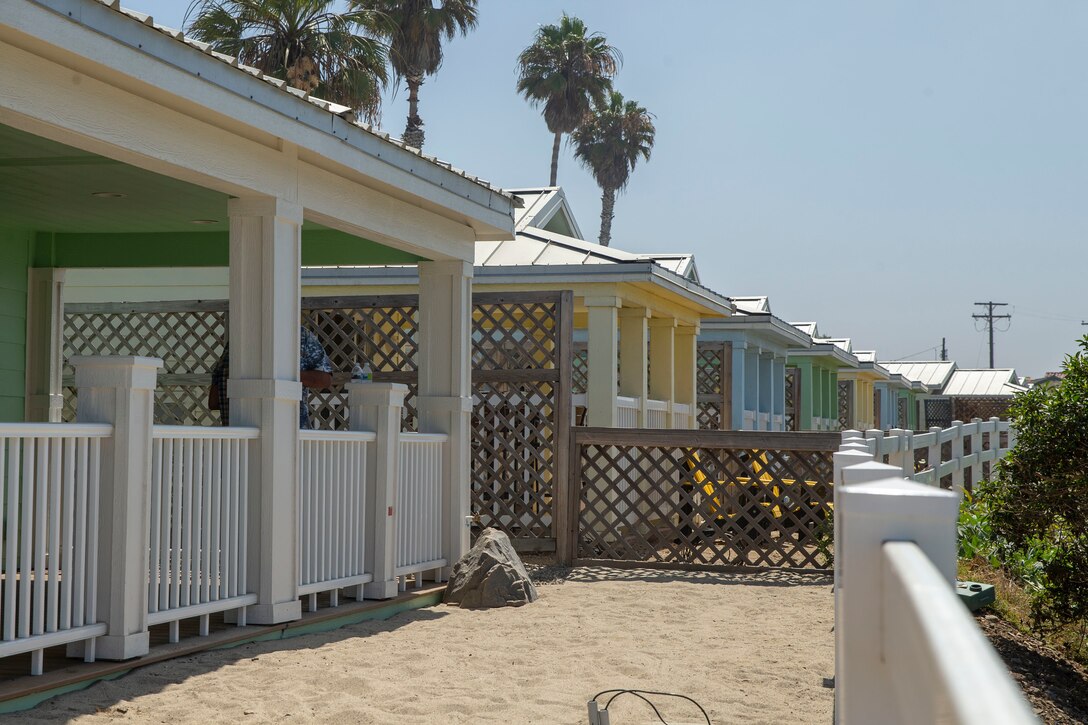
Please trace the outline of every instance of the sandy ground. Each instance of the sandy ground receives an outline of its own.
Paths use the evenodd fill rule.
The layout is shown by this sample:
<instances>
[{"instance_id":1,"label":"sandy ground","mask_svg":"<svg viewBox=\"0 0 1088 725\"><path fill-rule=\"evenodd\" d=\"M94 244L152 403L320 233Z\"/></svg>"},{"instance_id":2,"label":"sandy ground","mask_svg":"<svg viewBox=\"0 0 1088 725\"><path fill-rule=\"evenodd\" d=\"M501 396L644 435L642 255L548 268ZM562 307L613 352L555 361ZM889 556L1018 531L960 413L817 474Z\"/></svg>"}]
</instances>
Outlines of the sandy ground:
<instances>
[{"instance_id":1,"label":"sandy ground","mask_svg":"<svg viewBox=\"0 0 1088 725\"><path fill-rule=\"evenodd\" d=\"M714 723L830 723L834 691L824 685L833 673L833 606L829 580L778 573L752 576L578 568L562 581L540 585L540 601L522 608L474 611L438 606L320 634L215 651L142 668L125 677L54 699L16 717L21 722L130 722L561 723L586 723L586 703L596 692L613 687L680 692L703 704ZM648 707L629 696L612 704L611 724L658 722ZM698 709L679 701L654 697L668 723L704 723Z\"/></svg>"}]
</instances>

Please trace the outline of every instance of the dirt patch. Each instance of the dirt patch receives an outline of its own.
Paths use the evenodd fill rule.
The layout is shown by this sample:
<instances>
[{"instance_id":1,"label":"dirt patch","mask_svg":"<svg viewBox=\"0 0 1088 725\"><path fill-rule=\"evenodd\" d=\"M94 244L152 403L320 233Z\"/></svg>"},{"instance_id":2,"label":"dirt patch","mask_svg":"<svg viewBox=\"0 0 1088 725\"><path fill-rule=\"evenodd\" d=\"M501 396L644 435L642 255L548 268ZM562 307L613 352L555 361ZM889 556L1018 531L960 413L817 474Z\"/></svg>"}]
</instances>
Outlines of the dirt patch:
<instances>
[{"instance_id":1,"label":"dirt patch","mask_svg":"<svg viewBox=\"0 0 1088 725\"><path fill-rule=\"evenodd\" d=\"M1034 637L1024 634L1008 623L991 614L979 613L976 618L980 627L990 640L1019 684L1038 715L1044 722L1053 725L1075 725L1088 722L1088 669L1064 657L1056 650Z\"/></svg>"}]
</instances>

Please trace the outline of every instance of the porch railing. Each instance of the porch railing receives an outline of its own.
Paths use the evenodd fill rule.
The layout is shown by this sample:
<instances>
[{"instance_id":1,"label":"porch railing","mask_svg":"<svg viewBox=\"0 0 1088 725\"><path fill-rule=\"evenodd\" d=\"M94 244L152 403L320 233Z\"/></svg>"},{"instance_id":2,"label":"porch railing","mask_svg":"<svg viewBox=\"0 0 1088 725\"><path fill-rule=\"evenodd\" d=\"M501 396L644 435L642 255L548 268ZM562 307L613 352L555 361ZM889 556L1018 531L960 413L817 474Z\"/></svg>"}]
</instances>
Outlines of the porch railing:
<instances>
[{"instance_id":1,"label":"porch railing","mask_svg":"<svg viewBox=\"0 0 1088 725\"><path fill-rule=\"evenodd\" d=\"M688 429L693 427L692 422L692 407L686 404L673 403L672 428L679 429Z\"/></svg>"},{"instance_id":2,"label":"porch railing","mask_svg":"<svg viewBox=\"0 0 1088 725\"><path fill-rule=\"evenodd\" d=\"M646 402L646 428L660 429L669 428L668 411L668 401L648 399Z\"/></svg>"},{"instance_id":3,"label":"porch railing","mask_svg":"<svg viewBox=\"0 0 1088 725\"><path fill-rule=\"evenodd\" d=\"M374 432L322 431L300 431L299 520L298 556L299 560L299 595L310 597L309 610L315 610L318 593L329 591L331 606L337 606L339 589L363 584L372 581L372 575L365 571L366 511L367 486L374 483L366 481L367 459L376 438Z\"/></svg>"},{"instance_id":4,"label":"porch railing","mask_svg":"<svg viewBox=\"0 0 1088 725\"><path fill-rule=\"evenodd\" d=\"M259 429L243 427L223 428L155 425L152 432L152 472L150 490L150 514L148 600L148 626L170 623L170 642L178 641L180 620L199 616L200 635L208 634L209 614L238 608L240 625L245 623L244 607L257 603L257 595L247 592L246 579L248 511L248 475L250 442L259 437Z\"/></svg>"},{"instance_id":5,"label":"porch railing","mask_svg":"<svg viewBox=\"0 0 1088 725\"><path fill-rule=\"evenodd\" d=\"M68 643L86 641L85 656L90 662L94 657L94 638L107 632L106 624L99 622L96 610L98 569L98 531L100 484L100 459L102 442L113 434L112 424L0 424L0 481L3 485L3 525L2 636L0 658L31 652L31 674L42 674L44 648Z\"/></svg>"},{"instance_id":6,"label":"porch railing","mask_svg":"<svg viewBox=\"0 0 1088 725\"><path fill-rule=\"evenodd\" d=\"M634 428L638 427L638 420L641 398L633 397L618 396L616 399L616 421L617 427L624 428Z\"/></svg>"},{"instance_id":7,"label":"porch railing","mask_svg":"<svg viewBox=\"0 0 1088 725\"><path fill-rule=\"evenodd\" d=\"M441 526L442 494L442 468L444 451L448 443L448 436L443 434L401 433L400 438L400 462L396 502L396 559L394 573L399 578L401 589L405 589L406 575L416 574L416 587L422 586L422 573L428 570L438 570L448 564L442 556Z\"/></svg>"}]
</instances>

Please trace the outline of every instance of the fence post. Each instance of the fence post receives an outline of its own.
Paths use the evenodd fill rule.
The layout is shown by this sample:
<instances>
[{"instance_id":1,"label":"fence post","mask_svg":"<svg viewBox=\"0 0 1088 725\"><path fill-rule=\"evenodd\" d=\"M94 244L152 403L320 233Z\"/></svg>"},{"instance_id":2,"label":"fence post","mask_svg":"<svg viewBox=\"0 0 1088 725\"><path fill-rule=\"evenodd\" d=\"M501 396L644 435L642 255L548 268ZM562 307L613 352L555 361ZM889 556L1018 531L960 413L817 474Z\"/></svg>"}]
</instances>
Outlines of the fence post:
<instances>
[{"instance_id":1,"label":"fence post","mask_svg":"<svg viewBox=\"0 0 1088 725\"><path fill-rule=\"evenodd\" d=\"M95 656L100 659L123 660L148 654L149 638L147 627L149 499L151 473L154 396L161 359L146 357L74 357L72 361L78 394L77 422L110 423L114 426L113 436L102 447L99 519L98 551L97 613L107 624L107 634L94 641ZM68 656L83 657L86 642L68 645Z\"/></svg>"},{"instance_id":2,"label":"fence post","mask_svg":"<svg viewBox=\"0 0 1088 725\"><path fill-rule=\"evenodd\" d=\"M927 466L932 469L929 483L940 488L940 481L939 470L941 462L941 446L940 437L943 429L938 426L929 427L929 432L933 435L934 441L928 448L927 453Z\"/></svg>"},{"instance_id":3,"label":"fence post","mask_svg":"<svg viewBox=\"0 0 1088 725\"><path fill-rule=\"evenodd\" d=\"M982 426L983 422L981 418L976 418L971 421L974 427L974 432L971 437L971 454L975 456L975 462L971 469L971 485L973 491L979 482L982 466L978 459L982 452Z\"/></svg>"},{"instance_id":4,"label":"fence post","mask_svg":"<svg viewBox=\"0 0 1088 725\"><path fill-rule=\"evenodd\" d=\"M840 488L837 511L850 537L843 543L844 557L835 566L843 569L836 602L836 641L835 720L841 725L860 723L899 723L889 665L883 661L883 627L895 627L895 622L884 622L881 581L883 574L883 544L888 541L915 541L952 587L956 572L956 522L959 500L957 494L899 478L897 470L873 462L845 469L846 485Z\"/></svg>"},{"instance_id":5,"label":"fence post","mask_svg":"<svg viewBox=\"0 0 1088 725\"><path fill-rule=\"evenodd\" d=\"M951 444L951 459L957 463L952 472L952 489L962 496L964 488L964 469L963 465L964 445L963 422L958 420L954 420L951 426L955 431Z\"/></svg>"},{"instance_id":6,"label":"fence post","mask_svg":"<svg viewBox=\"0 0 1088 725\"><path fill-rule=\"evenodd\" d=\"M900 463L904 477L910 479L914 476L915 460L913 442L913 432L909 430L903 429L898 432L899 438L899 443L902 456Z\"/></svg>"},{"instance_id":7,"label":"fence post","mask_svg":"<svg viewBox=\"0 0 1088 725\"><path fill-rule=\"evenodd\" d=\"M883 430L879 429L870 429L865 432L865 438L872 441L872 450L874 458L879 462L883 462L884 448L884 440L885 434Z\"/></svg>"},{"instance_id":8,"label":"fence post","mask_svg":"<svg viewBox=\"0 0 1088 725\"><path fill-rule=\"evenodd\" d=\"M366 459L365 485L366 527L364 538L364 569L373 576L373 580L354 592L355 598L386 599L397 596L397 584L395 572L397 510L395 510L400 458L400 431L404 400L407 393L407 385L393 383L352 382L345 385L349 404L349 428L355 431L373 431L376 436L374 445Z\"/></svg>"}]
</instances>

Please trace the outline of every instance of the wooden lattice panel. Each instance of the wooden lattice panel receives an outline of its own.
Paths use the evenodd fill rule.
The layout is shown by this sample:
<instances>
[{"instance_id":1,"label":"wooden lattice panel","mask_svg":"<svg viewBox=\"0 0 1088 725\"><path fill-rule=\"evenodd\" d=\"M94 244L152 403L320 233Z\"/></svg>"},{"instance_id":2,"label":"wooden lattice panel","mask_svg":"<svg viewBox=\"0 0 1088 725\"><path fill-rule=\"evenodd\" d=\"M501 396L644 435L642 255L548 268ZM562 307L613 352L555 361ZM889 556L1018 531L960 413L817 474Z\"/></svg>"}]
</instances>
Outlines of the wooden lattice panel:
<instances>
[{"instance_id":1,"label":"wooden lattice panel","mask_svg":"<svg viewBox=\"0 0 1088 725\"><path fill-rule=\"evenodd\" d=\"M788 431L797 431L799 423L799 415L800 399L799 390L800 376L798 368L788 366L785 371L784 391L785 399L784 428Z\"/></svg>"},{"instance_id":2,"label":"wooden lattice panel","mask_svg":"<svg viewBox=\"0 0 1088 725\"><path fill-rule=\"evenodd\" d=\"M697 378L696 376L697 393L708 395L721 395L723 391L721 377L723 366L724 347L720 344L716 343L711 345L699 344L697 349L696 368Z\"/></svg>"},{"instance_id":3,"label":"wooden lattice panel","mask_svg":"<svg viewBox=\"0 0 1088 725\"><path fill-rule=\"evenodd\" d=\"M924 400L925 421L922 427L927 429L934 426L944 428L950 427L953 419L953 408L951 399L945 398L933 398Z\"/></svg>"},{"instance_id":4,"label":"wooden lattice panel","mask_svg":"<svg viewBox=\"0 0 1088 725\"><path fill-rule=\"evenodd\" d=\"M570 420L571 349L570 344L571 293L531 293L523 294L481 294L474 297L473 354L473 379L472 502L477 528L496 527L506 532L520 547L554 548L556 484L566 471L560 460L566 449Z\"/></svg>"},{"instance_id":5,"label":"wooden lattice panel","mask_svg":"<svg viewBox=\"0 0 1088 725\"><path fill-rule=\"evenodd\" d=\"M697 406L697 427L701 429L717 430L721 428L721 407L718 403L710 401L700 401Z\"/></svg>"},{"instance_id":6,"label":"wooden lattice panel","mask_svg":"<svg viewBox=\"0 0 1088 725\"><path fill-rule=\"evenodd\" d=\"M838 420L840 429L845 430L852 429L854 421L853 409L854 393L854 381L840 381L838 383Z\"/></svg>"},{"instance_id":7,"label":"wooden lattice panel","mask_svg":"<svg viewBox=\"0 0 1088 725\"><path fill-rule=\"evenodd\" d=\"M970 421L976 418L987 420L991 417L997 417L1003 420L1008 420L1008 408L1013 399L1009 398L961 398L952 398L953 406L953 416L954 420Z\"/></svg>"},{"instance_id":8,"label":"wooden lattice panel","mask_svg":"<svg viewBox=\"0 0 1088 725\"><path fill-rule=\"evenodd\" d=\"M824 569L829 566L825 553L829 542L832 492L832 455L837 442L836 434L762 434L705 431L698 434L695 448L682 445L680 437L643 432L641 444L628 432L589 428L578 430L575 434L576 558L582 560L615 560L737 567ZM794 448L783 447L791 436L797 441ZM710 444L716 437L723 445ZM783 441L772 448L766 443Z\"/></svg>"},{"instance_id":9,"label":"wooden lattice panel","mask_svg":"<svg viewBox=\"0 0 1088 725\"><path fill-rule=\"evenodd\" d=\"M588 350L585 345L575 346L572 359L572 392L575 394L586 394L588 387Z\"/></svg>"}]
</instances>

